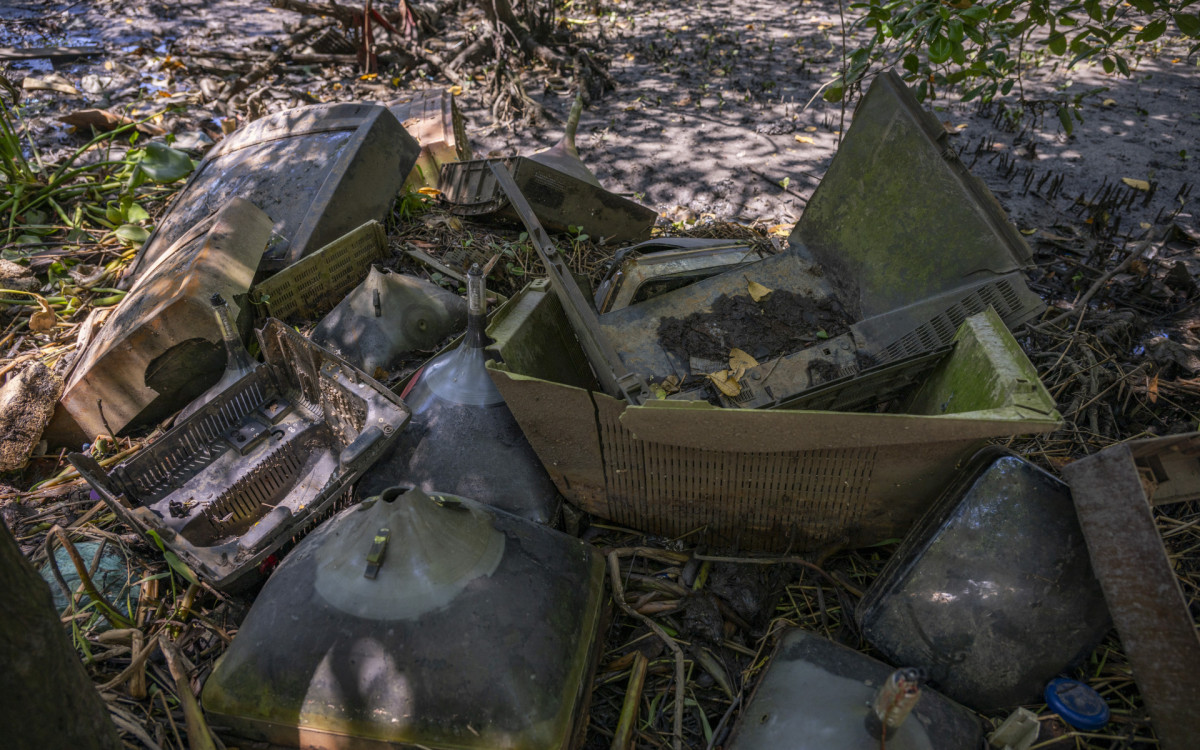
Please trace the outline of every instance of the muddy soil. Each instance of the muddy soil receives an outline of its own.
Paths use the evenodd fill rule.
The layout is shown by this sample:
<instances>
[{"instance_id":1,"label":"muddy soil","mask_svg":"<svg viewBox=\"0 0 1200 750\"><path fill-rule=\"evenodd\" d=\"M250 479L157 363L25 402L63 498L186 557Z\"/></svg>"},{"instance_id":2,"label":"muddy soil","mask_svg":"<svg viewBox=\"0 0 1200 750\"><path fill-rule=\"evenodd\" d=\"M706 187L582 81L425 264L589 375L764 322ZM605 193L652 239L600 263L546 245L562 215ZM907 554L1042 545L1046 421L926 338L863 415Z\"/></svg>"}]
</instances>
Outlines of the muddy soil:
<instances>
[{"instance_id":1,"label":"muddy soil","mask_svg":"<svg viewBox=\"0 0 1200 750\"><path fill-rule=\"evenodd\" d=\"M795 352L847 331L852 321L833 298L814 299L784 290L776 290L757 303L748 295L720 295L709 311L693 313L682 318L668 318L661 322L657 333L664 348L686 361L696 358L721 362L728 359L731 349L739 348L761 362L785 354Z\"/></svg>"}]
</instances>

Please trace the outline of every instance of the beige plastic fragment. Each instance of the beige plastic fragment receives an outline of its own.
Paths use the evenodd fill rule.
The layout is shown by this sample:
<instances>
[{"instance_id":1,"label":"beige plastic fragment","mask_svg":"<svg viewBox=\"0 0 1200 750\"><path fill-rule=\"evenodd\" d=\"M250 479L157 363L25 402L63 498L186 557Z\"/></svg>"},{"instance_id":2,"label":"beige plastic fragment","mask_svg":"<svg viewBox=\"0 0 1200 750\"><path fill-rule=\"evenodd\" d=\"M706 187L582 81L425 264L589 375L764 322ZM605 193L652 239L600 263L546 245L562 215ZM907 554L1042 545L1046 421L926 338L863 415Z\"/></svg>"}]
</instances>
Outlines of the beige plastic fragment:
<instances>
[{"instance_id":1,"label":"beige plastic fragment","mask_svg":"<svg viewBox=\"0 0 1200 750\"><path fill-rule=\"evenodd\" d=\"M0 472L12 471L23 467L41 438L43 431L54 412L55 404L62 392L64 381L39 362L34 362L9 379L0 389Z\"/></svg>"}]
</instances>

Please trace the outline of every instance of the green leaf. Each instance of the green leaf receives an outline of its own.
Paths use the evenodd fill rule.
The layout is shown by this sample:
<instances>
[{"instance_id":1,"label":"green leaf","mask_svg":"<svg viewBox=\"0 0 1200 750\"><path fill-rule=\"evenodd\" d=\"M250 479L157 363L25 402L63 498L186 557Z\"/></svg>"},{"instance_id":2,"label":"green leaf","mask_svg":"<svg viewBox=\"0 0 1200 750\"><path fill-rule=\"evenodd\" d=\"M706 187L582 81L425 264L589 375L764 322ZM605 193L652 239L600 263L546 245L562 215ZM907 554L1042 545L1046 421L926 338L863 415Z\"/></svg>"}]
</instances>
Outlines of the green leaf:
<instances>
[{"instance_id":1,"label":"green leaf","mask_svg":"<svg viewBox=\"0 0 1200 750\"><path fill-rule=\"evenodd\" d=\"M946 62L950 57L953 51L953 47L951 41L947 38L943 36L938 36L930 43L928 52L930 62L934 64L940 64Z\"/></svg>"},{"instance_id":2,"label":"green leaf","mask_svg":"<svg viewBox=\"0 0 1200 750\"><path fill-rule=\"evenodd\" d=\"M1074 124L1070 114L1069 108L1065 106L1060 106L1058 109L1058 117L1065 131L1068 136L1072 135Z\"/></svg>"},{"instance_id":3,"label":"green leaf","mask_svg":"<svg viewBox=\"0 0 1200 750\"><path fill-rule=\"evenodd\" d=\"M964 35L964 26L962 20L958 18L953 18L948 22L947 31L948 37L952 42L957 41L961 42Z\"/></svg>"},{"instance_id":4,"label":"green leaf","mask_svg":"<svg viewBox=\"0 0 1200 750\"><path fill-rule=\"evenodd\" d=\"M919 58L915 53L906 54L903 60L903 68L910 73L917 73L919 69Z\"/></svg>"},{"instance_id":5,"label":"green leaf","mask_svg":"<svg viewBox=\"0 0 1200 750\"><path fill-rule=\"evenodd\" d=\"M1129 0L1129 4L1146 14L1152 14L1155 10L1155 0Z\"/></svg>"},{"instance_id":6,"label":"green leaf","mask_svg":"<svg viewBox=\"0 0 1200 750\"><path fill-rule=\"evenodd\" d=\"M132 224L124 224L115 229L114 234L121 240L132 246L140 246L148 239L149 233L145 228Z\"/></svg>"},{"instance_id":7,"label":"green leaf","mask_svg":"<svg viewBox=\"0 0 1200 750\"><path fill-rule=\"evenodd\" d=\"M1161 37L1166 32L1166 20L1160 18L1146 25L1144 29L1135 36L1135 41L1151 42Z\"/></svg>"},{"instance_id":8,"label":"green leaf","mask_svg":"<svg viewBox=\"0 0 1200 750\"><path fill-rule=\"evenodd\" d=\"M199 585L199 582L195 575L185 563L173 552L167 549L161 537L154 530L150 529L146 533L155 543L163 554L164 558L173 571L174 571L191 584Z\"/></svg>"},{"instance_id":9,"label":"green leaf","mask_svg":"<svg viewBox=\"0 0 1200 750\"><path fill-rule=\"evenodd\" d=\"M1103 20L1103 12L1100 4L1100 0L1086 0L1084 3L1084 8L1091 19L1098 22Z\"/></svg>"},{"instance_id":10,"label":"green leaf","mask_svg":"<svg viewBox=\"0 0 1200 750\"><path fill-rule=\"evenodd\" d=\"M1200 38L1200 14L1195 14L1175 13L1173 18L1177 26L1182 33L1193 38Z\"/></svg>"},{"instance_id":11,"label":"green leaf","mask_svg":"<svg viewBox=\"0 0 1200 750\"><path fill-rule=\"evenodd\" d=\"M824 93L822 98L828 102L834 103L842 100L844 93L844 88L840 83L829 87Z\"/></svg>"},{"instance_id":12,"label":"green leaf","mask_svg":"<svg viewBox=\"0 0 1200 750\"><path fill-rule=\"evenodd\" d=\"M1118 70L1122 75L1128 77L1131 73L1127 63L1122 55L1114 55L1114 60Z\"/></svg>"},{"instance_id":13,"label":"green leaf","mask_svg":"<svg viewBox=\"0 0 1200 750\"><path fill-rule=\"evenodd\" d=\"M1065 54L1067 47L1067 40L1064 32L1059 31L1051 34L1047 41L1047 46L1052 53L1056 55L1061 55Z\"/></svg>"},{"instance_id":14,"label":"green leaf","mask_svg":"<svg viewBox=\"0 0 1200 750\"><path fill-rule=\"evenodd\" d=\"M150 216L147 210L139 204L133 202L129 207L126 213L126 221L130 223L136 223L148 220Z\"/></svg>"},{"instance_id":15,"label":"green leaf","mask_svg":"<svg viewBox=\"0 0 1200 750\"><path fill-rule=\"evenodd\" d=\"M978 23L983 21L987 18L989 13L988 9L978 5L974 5L961 11L959 15L966 21L971 22ZM1099 0L1094 1L1099 2Z\"/></svg>"},{"instance_id":16,"label":"green leaf","mask_svg":"<svg viewBox=\"0 0 1200 750\"><path fill-rule=\"evenodd\" d=\"M1102 61L1102 66L1106 74L1111 74L1115 69L1115 62L1109 57L1105 57Z\"/></svg>"},{"instance_id":17,"label":"green leaf","mask_svg":"<svg viewBox=\"0 0 1200 750\"><path fill-rule=\"evenodd\" d=\"M157 183L167 183L174 182L187 176L194 169L194 162L183 152L158 142L152 142L147 144L143 158L139 163L140 169L153 181Z\"/></svg>"}]
</instances>

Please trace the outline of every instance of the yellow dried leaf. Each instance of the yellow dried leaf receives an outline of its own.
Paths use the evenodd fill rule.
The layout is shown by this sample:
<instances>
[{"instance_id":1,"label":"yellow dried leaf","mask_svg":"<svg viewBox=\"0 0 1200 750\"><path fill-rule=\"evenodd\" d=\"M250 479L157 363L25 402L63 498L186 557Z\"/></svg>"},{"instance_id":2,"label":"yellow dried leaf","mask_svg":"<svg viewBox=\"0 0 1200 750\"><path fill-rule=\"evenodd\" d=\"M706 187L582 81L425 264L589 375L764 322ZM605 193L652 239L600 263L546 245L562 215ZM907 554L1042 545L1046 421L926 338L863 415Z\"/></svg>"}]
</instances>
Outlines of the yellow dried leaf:
<instances>
[{"instance_id":1,"label":"yellow dried leaf","mask_svg":"<svg viewBox=\"0 0 1200 750\"><path fill-rule=\"evenodd\" d=\"M786 237L790 235L794 227L794 223L787 223L783 224L779 224L769 227L768 232L771 234L779 236Z\"/></svg>"},{"instance_id":2,"label":"yellow dried leaf","mask_svg":"<svg viewBox=\"0 0 1200 750\"><path fill-rule=\"evenodd\" d=\"M41 309L32 314L29 321L28 329L36 333L44 333L54 329L57 323L57 318L51 306L47 303L45 299L39 296L34 296Z\"/></svg>"},{"instance_id":3,"label":"yellow dried leaf","mask_svg":"<svg viewBox=\"0 0 1200 750\"><path fill-rule=\"evenodd\" d=\"M813 138L806 136L796 135L795 140L800 143L809 144L815 143L814 142Z\"/></svg>"},{"instance_id":4,"label":"yellow dried leaf","mask_svg":"<svg viewBox=\"0 0 1200 750\"><path fill-rule=\"evenodd\" d=\"M723 370L715 373L711 373L707 375L708 379L714 384L721 393L731 398L739 395L741 390L740 386L735 379L731 379L729 370Z\"/></svg>"},{"instance_id":5,"label":"yellow dried leaf","mask_svg":"<svg viewBox=\"0 0 1200 750\"><path fill-rule=\"evenodd\" d=\"M1101 106L1108 107L1113 106L1117 104L1116 100L1111 98L1107 98L1102 101Z\"/></svg>"},{"instance_id":6,"label":"yellow dried leaf","mask_svg":"<svg viewBox=\"0 0 1200 750\"><path fill-rule=\"evenodd\" d=\"M1130 178L1122 178L1123 183L1130 187L1140 191L1149 191L1150 185L1148 181Z\"/></svg>"},{"instance_id":7,"label":"yellow dried leaf","mask_svg":"<svg viewBox=\"0 0 1200 750\"><path fill-rule=\"evenodd\" d=\"M758 362L753 357L743 350L735 347L731 349L729 356L729 366L731 370L746 369L758 366Z\"/></svg>"},{"instance_id":8,"label":"yellow dried leaf","mask_svg":"<svg viewBox=\"0 0 1200 750\"><path fill-rule=\"evenodd\" d=\"M361 81L375 81L378 77L378 73L368 73L360 76L359 79Z\"/></svg>"},{"instance_id":9,"label":"yellow dried leaf","mask_svg":"<svg viewBox=\"0 0 1200 750\"><path fill-rule=\"evenodd\" d=\"M1028 236L1033 234L1037 232L1037 228L1032 228L1028 229L1020 229L1021 234Z\"/></svg>"},{"instance_id":10,"label":"yellow dried leaf","mask_svg":"<svg viewBox=\"0 0 1200 750\"><path fill-rule=\"evenodd\" d=\"M434 197L441 196L441 191L436 188L426 186L418 189L418 193Z\"/></svg>"},{"instance_id":11,"label":"yellow dried leaf","mask_svg":"<svg viewBox=\"0 0 1200 750\"><path fill-rule=\"evenodd\" d=\"M1152 225L1150 223L1146 222L1140 222L1139 227L1144 230L1147 230L1151 229Z\"/></svg>"},{"instance_id":12,"label":"yellow dried leaf","mask_svg":"<svg viewBox=\"0 0 1200 750\"><path fill-rule=\"evenodd\" d=\"M1158 396L1159 384L1158 375L1156 374L1152 379L1148 381L1147 392L1148 399L1150 400L1151 404L1156 404Z\"/></svg>"},{"instance_id":13,"label":"yellow dried leaf","mask_svg":"<svg viewBox=\"0 0 1200 750\"><path fill-rule=\"evenodd\" d=\"M809 126L805 127L805 132L815 132L819 129L815 126Z\"/></svg>"},{"instance_id":14,"label":"yellow dried leaf","mask_svg":"<svg viewBox=\"0 0 1200 750\"><path fill-rule=\"evenodd\" d=\"M461 95L463 91L462 87L458 85L453 85L446 90L454 96Z\"/></svg>"},{"instance_id":15,"label":"yellow dried leaf","mask_svg":"<svg viewBox=\"0 0 1200 750\"><path fill-rule=\"evenodd\" d=\"M772 290L757 282L750 280L748 280L747 290L753 301L760 302L773 292Z\"/></svg>"}]
</instances>

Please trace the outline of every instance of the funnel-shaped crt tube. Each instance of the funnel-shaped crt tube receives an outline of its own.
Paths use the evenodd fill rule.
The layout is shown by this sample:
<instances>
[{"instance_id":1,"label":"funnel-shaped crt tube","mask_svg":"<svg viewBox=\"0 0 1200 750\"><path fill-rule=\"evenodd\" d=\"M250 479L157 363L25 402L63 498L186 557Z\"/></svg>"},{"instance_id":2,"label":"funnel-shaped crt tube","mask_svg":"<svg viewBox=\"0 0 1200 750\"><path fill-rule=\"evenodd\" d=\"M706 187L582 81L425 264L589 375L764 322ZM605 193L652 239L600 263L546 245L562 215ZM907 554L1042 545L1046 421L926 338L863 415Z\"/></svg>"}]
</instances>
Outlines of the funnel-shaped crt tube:
<instances>
[{"instance_id":1,"label":"funnel-shaped crt tube","mask_svg":"<svg viewBox=\"0 0 1200 750\"><path fill-rule=\"evenodd\" d=\"M394 449L365 474L359 485L359 495L366 498L394 485L416 486L428 491L446 492L466 496L537 522L552 521L559 501L557 490L486 371L485 290L482 272L475 266L468 277L468 327L461 347L432 359L416 376L403 398L413 413L411 424L402 434Z\"/></svg>"}]
</instances>

